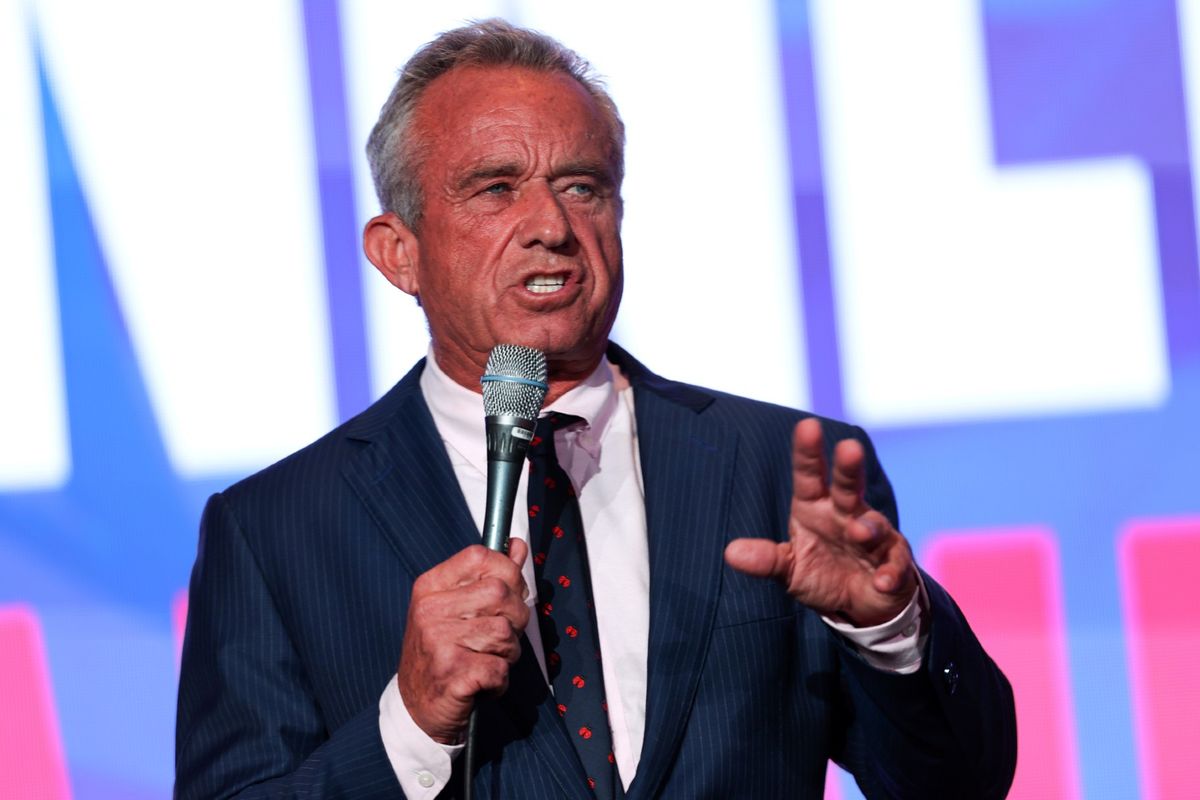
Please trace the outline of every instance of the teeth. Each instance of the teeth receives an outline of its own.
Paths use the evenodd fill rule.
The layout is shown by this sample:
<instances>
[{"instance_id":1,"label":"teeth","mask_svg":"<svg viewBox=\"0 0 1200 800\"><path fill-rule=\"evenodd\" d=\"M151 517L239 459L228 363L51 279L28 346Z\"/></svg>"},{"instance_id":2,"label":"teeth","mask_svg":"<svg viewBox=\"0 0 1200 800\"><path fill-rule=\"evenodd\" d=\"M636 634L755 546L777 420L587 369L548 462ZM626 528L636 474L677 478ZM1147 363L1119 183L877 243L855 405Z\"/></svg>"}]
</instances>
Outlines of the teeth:
<instances>
[{"instance_id":1,"label":"teeth","mask_svg":"<svg viewBox=\"0 0 1200 800\"><path fill-rule=\"evenodd\" d=\"M565 284L565 276L536 276L525 282L525 288L534 293L552 293L561 289Z\"/></svg>"}]
</instances>

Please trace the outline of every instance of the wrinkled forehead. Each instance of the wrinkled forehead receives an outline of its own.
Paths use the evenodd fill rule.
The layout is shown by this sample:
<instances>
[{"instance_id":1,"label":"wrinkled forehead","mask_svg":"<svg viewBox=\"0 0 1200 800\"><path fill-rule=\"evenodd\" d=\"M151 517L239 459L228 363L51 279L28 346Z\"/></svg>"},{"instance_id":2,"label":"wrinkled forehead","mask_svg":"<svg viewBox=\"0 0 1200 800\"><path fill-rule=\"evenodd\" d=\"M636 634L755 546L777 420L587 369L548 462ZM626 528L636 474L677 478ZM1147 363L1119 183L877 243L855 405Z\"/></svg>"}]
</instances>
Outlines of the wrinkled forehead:
<instances>
[{"instance_id":1,"label":"wrinkled forehead","mask_svg":"<svg viewBox=\"0 0 1200 800\"><path fill-rule=\"evenodd\" d=\"M607 118L587 89L570 75L559 71L543 71L520 67L485 67L463 66L454 68L431 82L418 103L414 128L427 164L431 159L443 168L453 163L509 159L530 148L555 148L561 158L572 160L591 159L614 171L616 156Z\"/></svg>"}]
</instances>

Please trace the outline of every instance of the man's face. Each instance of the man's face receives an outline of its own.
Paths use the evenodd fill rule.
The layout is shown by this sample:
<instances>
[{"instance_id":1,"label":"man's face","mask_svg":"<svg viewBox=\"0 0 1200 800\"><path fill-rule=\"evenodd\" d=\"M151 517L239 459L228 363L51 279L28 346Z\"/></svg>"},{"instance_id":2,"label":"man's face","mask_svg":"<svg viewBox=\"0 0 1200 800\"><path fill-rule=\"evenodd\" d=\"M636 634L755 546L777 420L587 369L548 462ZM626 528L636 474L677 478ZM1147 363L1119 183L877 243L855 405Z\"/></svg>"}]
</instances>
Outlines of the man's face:
<instances>
[{"instance_id":1,"label":"man's face","mask_svg":"<svg viewBox=\"0 0 1200 800\"><path fill-rule=\"evenodd\" d=\"M435 80L424 93L414 121L414 133L428 145L419 170L425 210L416 234L415 287L429 322L439 364L476 382L492 346L501 343L521 344L545 350L553 368L568 373L592 368L601 356L618 307L622 288L621 203L606 119L584 88L566 74L515 68L458 67Z\"/></svg>"}]
</instances>

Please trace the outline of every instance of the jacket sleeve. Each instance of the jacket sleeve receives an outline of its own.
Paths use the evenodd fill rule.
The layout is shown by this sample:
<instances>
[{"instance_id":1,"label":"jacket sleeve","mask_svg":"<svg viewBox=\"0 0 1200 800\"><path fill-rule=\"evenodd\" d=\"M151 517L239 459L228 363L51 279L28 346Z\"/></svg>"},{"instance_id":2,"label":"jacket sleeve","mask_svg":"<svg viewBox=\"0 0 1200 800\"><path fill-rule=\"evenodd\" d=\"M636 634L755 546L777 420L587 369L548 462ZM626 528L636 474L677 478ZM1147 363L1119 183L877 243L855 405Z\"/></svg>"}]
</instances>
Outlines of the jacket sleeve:
<instances>
[{"instance_id":1,"label":"jacket sleeve","mask_svg":"<svg viewBox=\"0 0 1200 800\"><path fill-rule=\"evenodd\" d=\"M211 497L203 515L198 556L190 582L188 619L183 649L177 715L175 797L181 800L196 798L393 798L403 796L381 741L378 706L373 705L330 732L308 688L304 668L280 616L258 563L228 502L219 494Z\"/></svg>"},{"instance_id":2,"label":"jacket sleeve","mask_svg":"<svg viewBox=\"0 0 1200 800\"><path fill-rule=\"evenodd\" d=\"M953 599L931 577L923 575L930 602L928 613L929 635L920 670L907 676L871 668L849 644L837 636L847 714L843 752L835 758L852 772L867 798L1004 798L1008 791L1016 766L1016 724L1013 694L1007 679L983 649ZM867 453L868 503L898 524L894 495L866 434L855 429Z\"/></svg>"}]
</instances>

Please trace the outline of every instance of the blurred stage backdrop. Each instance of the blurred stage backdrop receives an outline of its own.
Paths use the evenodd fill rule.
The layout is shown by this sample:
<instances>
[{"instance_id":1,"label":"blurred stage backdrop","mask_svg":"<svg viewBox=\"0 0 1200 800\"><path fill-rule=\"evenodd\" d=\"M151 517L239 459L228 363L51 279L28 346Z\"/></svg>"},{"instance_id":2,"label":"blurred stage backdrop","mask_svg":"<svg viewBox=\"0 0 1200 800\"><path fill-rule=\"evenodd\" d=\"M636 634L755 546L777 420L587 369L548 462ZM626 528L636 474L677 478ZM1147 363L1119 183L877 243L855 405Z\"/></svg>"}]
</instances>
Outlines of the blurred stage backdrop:
<instances>
[{"instance_id":1,"label":"blurred stage backdrop","mask_svg":"<svg viewBox=\"0 0 1200 800\"><path fill-rule=\"evenodd\" d=\"M870 429L899 494L903 526L924 566L950 586L1017 689L1022 748L1014 798L1184 798L1199 785L1200 688L1193 676L1200 652L1200 278L1194 160L1200 159L1200 2L1184 0L975 0L650 3L480 2L0 0L0 797L139 799L170 796L177 652L200 509L206 496L311 440L374 400L425 351L427 339L417 307L376 275L360 256L359 229L376 208L361 151L366 134L398 68L418 45L464 19L501 15L559 36L603 72L629 126L625 301L614 337L660 373L853 420ZM831 772L830 797L857 797L850 779Z\"/></svg>"}]
</instances>

